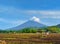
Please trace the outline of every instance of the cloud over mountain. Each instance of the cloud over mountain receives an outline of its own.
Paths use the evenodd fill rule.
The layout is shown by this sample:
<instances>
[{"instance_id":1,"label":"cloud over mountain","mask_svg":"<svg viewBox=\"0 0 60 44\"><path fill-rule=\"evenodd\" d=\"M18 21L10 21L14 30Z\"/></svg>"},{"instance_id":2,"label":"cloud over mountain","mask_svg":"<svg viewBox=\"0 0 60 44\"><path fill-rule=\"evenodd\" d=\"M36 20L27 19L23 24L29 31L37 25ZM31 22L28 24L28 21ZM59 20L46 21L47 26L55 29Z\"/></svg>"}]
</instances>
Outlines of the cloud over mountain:
<instances>
[{"instance_id":1,"label":"cloud over mountain","mask_svg":"<svg viewBox=\"0 0 60 44\"><path fill-rule=\"evenodd\" d=\"M34 16L30 19L37 22L40 22L40 19Z\"/></svg>"}]
</instances>

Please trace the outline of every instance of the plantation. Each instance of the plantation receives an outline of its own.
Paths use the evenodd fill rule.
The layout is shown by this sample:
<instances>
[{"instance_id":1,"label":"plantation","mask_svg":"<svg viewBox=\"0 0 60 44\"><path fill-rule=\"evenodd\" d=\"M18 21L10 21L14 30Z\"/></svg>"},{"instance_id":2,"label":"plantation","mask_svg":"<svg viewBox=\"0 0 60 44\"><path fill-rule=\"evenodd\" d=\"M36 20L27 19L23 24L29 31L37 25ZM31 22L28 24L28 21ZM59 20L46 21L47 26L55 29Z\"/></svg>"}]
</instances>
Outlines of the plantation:
<instances>
[{"instance_id":1,"label":"plantation","mask_svg":"<svg viewBox=\"0 0 60 44\"><path fill-rule=\"evenodd\" d=\"M49 34L49 35L42 33L24 33L16 34L18 33L14 34L10 33L12 34L0 34L0 40L1 42L5 42L5 44L59 44L60 43L60 39L58 38L60 38L60 34L52 33L54 34Z\"/></svg>"}]
</instances>

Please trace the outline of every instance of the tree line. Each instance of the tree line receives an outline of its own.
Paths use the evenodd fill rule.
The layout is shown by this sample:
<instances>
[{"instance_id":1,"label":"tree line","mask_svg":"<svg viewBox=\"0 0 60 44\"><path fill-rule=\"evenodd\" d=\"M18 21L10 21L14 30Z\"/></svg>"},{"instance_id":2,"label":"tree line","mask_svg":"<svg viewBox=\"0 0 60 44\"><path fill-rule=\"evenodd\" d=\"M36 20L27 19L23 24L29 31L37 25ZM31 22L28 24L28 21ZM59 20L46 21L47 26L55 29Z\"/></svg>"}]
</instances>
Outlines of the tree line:
<instances>
[{"instance_id":1,"label":"tree line","mask_svg":"<svg viewBox=\"0 0 60 44\"><path fill-rule=\"evenodd\" d=\"M37 32L41 33L45 32L56 33L60 33L60 28L59 28L55 26L49 26L51 27L41 28L26 28L19 30L0 30L0 33L37 33Z\"/></svg>"}]
</instances>

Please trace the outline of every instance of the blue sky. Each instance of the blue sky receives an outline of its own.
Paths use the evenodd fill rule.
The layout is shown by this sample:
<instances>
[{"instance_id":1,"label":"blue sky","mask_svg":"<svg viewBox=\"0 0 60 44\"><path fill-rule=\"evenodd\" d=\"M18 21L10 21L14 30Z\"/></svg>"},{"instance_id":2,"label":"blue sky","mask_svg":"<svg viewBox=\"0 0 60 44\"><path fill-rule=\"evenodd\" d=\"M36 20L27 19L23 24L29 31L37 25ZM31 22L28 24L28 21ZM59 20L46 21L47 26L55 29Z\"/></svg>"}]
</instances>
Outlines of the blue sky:
<instances>
[{"instance_id":1,"label":"blue sky","mask_svg":"<svg viewBox=\"0 0 60 44\"><path fill-rule=\"evenodd\" d=\"M48 25L55 25L60 24L60 0L0 0L0 29L5 29L9 28L14 27L21 24L25 22L34 16L39 18L41 23Z\"/></svg>"}]
</instances>

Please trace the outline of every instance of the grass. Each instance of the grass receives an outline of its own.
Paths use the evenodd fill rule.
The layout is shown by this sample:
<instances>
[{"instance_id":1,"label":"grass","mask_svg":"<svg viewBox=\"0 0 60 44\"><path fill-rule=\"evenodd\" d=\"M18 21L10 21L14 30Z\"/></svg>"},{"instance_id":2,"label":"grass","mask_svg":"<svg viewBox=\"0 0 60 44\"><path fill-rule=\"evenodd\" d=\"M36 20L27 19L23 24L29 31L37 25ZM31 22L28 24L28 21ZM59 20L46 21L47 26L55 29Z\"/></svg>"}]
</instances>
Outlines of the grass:
<instances>
[{"instance_id":1,"label":"grass","mask_svg":"<svg viewBox=\"0 0 60 44\"><path fill-rule=\"evenodd\" d=\"M20 33L12 34L14 33L8 34L1 33L0 36L0 40L5 42L5 44L55 44L59 43L60 39L60 34L52 33L48 35L47 34L37 33ZM1 42L1 44L2 44L2 43Z\"/></svg>"}]
</instances>

